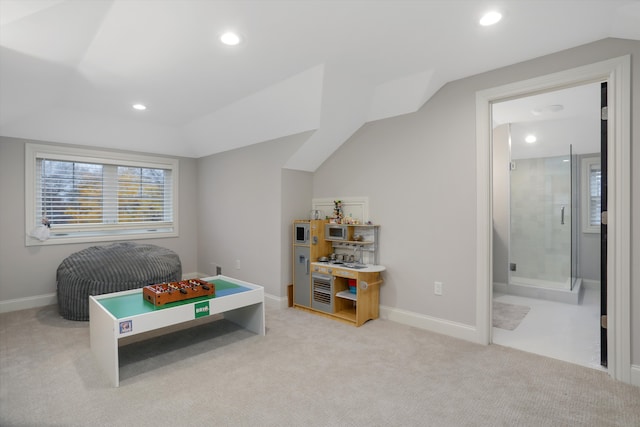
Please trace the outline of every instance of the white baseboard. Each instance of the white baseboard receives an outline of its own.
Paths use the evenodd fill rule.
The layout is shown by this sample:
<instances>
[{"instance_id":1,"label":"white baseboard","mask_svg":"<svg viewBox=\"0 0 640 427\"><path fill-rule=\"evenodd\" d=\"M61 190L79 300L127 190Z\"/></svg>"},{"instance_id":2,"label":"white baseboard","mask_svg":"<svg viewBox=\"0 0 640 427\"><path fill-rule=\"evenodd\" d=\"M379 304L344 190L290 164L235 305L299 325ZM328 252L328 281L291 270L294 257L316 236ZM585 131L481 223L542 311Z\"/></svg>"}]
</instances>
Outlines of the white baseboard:
<instances>
[{"instance_id":1,"label":"white baseboard","mask_svg":"<svg viewBox=\"0 0 640 427\"><path fill-rule=\"evenodd\" d=\"M640 365L631 365L631 384L635 386L640 387Z\"/></svg>"},{"instance_id":2,"label":"white baseboard","mask_svg":"<svg viewBox=\"0 0 640 427\"><path fill-rule=\"evenodd\" d=\"M478 342L476 327L446 320L386 306L380 305L380 317L392 321L414 327L472 342Z\"/></svg>"},{"instance_id":3,"label":"white baseboard","mask_svg":"<svg viewBox=\"0 0 640 427\"><path fill-rule=\"evenodd\" d=\"M193 272L191 273L183 273L182 276L182 280L187 280L199 278L208 277L209 275L203 273Z\"/></svg>"},{"instance_id":4,"label":"white baseboard","mask_svg":"<svg viewBox=\"0 0 640 427\"><path fill-rule=\"evenodd\" d=\"M505 283L497 282L493 282L493 293L507 293L507 284Z\"/></svg>"},{"instance_id":5,"label":"white baseboard","mask_svg":"<svg viewBox=\"0 0 640 427\"><path fill-rule=\"evenodd\" d=\"M4 313L21 310L57 304L57 293L50 293L52 294L47 294L30 297L21 298L9 300L0 301L0 313Z\"/></svg>"},{"instance_id":6,"label":"white baseboard","mask_svg":"<svg viewBox=\"0 0 640 427\"><path fill-rule=\"evenodd\" d=\"M288 297L280 297L273 295L265 293L265 307L273 309L282 309L288 307Z\"/></svg>"}]
</instances>

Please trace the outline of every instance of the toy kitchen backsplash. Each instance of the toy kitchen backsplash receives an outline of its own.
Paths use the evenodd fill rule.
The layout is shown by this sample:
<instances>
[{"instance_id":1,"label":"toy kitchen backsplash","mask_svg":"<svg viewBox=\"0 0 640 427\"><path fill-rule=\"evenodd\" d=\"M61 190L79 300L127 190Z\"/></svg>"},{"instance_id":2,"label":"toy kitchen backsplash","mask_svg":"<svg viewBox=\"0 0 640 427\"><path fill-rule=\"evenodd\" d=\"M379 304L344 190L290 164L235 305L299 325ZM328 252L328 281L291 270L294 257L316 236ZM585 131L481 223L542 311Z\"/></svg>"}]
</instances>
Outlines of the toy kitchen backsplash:
<instances>
[{"instance_id":1,"label":"toy kitchen backsplash","mask_svg":"<svg viewBox=\"0 0 640 427\"><path fill-rule=\"evenodd\" d=\"M365 229L364 227L358 227L358 232L360 232L364 242L373 242L370 244L336 241L332 242L333 252L336 261L351 262L369 264L377 264L376 255L377 242L376 241L376 236L374 236L374 229L371 227Z\"/></svg>"},{"instance_id":2,"label":"toy kitchen backsplash","mask_svg":"<svg viewBox=\"0 0 640 427\"><path fill-rule=\"evenodd\" d=\"M369 216L369 202L368 197L332 197L312 199L312 209L310 213L310 219L327 219L331 223L337 223L353 227L350 236L350 240L344 241L337 240L332 242L332 251L337 261L352 262L361 262L367 264L378 264L378 237L379 228L370 226L360 226L377 223Z\"/></svg>"}]
</instances>

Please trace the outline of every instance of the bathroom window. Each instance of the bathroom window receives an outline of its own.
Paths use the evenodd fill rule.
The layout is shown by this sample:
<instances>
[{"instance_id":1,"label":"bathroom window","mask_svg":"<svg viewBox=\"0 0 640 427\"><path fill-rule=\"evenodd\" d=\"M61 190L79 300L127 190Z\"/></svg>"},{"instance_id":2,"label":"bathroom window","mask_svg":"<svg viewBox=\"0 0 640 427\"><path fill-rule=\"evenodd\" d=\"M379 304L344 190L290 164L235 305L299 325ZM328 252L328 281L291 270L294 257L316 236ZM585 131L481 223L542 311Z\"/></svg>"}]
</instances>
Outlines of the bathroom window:
<instances>
[{"instance_id":1,"label":"bathroom window","mask_svg":"<svg viewBox=\"0 0 640 427\"><path fill-rule=\"evenodd\" d=\"M178 236L174 219L177 200L177 175L178 161L174 159L160 158L49 145L26 144L26 216L27 246L36 245ZM47 239L34 238L33 230L42 227L43 217L50 226Z\"/></svg>"},{"instance_id":2,"label":"bathroom window","mask_svg":"<svg viewBox=\"0 0 640 427\"><path fill-rule=\"evenodd\" d=\"M601 168L600 157L588 157L582 159L582 181L583 185L582 198L582 228L584 233L599 233L601 221Z\"/></svg>"}]
</instances>

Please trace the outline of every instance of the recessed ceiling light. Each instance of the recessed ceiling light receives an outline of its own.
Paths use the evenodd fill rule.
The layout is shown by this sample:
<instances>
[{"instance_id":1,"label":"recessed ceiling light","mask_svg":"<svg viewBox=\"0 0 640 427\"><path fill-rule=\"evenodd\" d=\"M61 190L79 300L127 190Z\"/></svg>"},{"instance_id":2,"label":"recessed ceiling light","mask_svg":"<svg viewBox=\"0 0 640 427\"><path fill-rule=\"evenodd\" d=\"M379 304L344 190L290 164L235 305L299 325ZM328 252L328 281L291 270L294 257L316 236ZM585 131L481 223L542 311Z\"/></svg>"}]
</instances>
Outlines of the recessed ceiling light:
<instances>
[{"instance_id":1,"label":"recessed ceiling light","mask_svg":"<svg viewBox=\"0 0 640 427\"><path fill-rule=\"evenodd\" d=\"M494 11L493 11L486 13L479 21L480 25L484 26L488 26L493 25L500 21L502 17L501 13Z\"/></svg>"},{"instance_id":2,"label":"recessed ceiling light","mask_svg":"<svg viewBox=\"0 0 640 427\"><path fill-rule=\"evenodd\" d=\"M537 116L548 113L556 113L562 111L565 107L561 104L552 104L554 105L549 105L535 108L530 112L534 115Z\"/></svg>"},{"instance_id":3,"label":"recessed ceiling light","mask_svg":"<svg viewBox=\"0 0 640 427\"><path fill-rule=\"evenodd\" d=\"M138 103L137 104L133 104L132 107L137 110L145 110L147 109L146 105Z\"/></svg>"},{"instance_id":4,"label":"recessed ceiling light","mask_svg":"<svg viewBox=\"0 0 640 427\"><path fill-rule=\"evenodd\" d=\"M234 46L238 45L241 41L241 39L239 35L235 33L231 32L226 32L220 36L220 41L224 44L230 46Z\"/></svg>"},{"instance_id":5,"label":"recessed ceiling light","mask_svg":"<svg viewBox=\"0 0 640 427\"><path fill-rule=\"evenodd\" d=\"M526 142L529 143L533 143L537 141L537 139L535 135L527 135L525 139Z\"/></svg>"}]
</instances>

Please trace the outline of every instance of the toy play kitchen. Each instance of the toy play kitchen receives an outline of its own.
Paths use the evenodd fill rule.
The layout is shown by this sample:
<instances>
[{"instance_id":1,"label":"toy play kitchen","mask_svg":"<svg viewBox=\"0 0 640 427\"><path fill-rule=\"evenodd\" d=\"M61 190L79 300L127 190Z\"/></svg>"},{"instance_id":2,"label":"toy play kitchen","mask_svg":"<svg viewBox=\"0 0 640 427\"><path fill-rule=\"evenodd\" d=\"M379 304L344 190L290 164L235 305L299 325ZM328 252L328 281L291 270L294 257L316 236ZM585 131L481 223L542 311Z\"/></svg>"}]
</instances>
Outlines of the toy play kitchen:
<instances>
[{"instance_id":1,"label":"toy play kitchen","mask_svg":"<svg viewBox=\"0 0 640 427\"><path fill-rule=\"evenodd\" d=\"M379 226L371 224L339 224L324 220L295 220L293 225L294 281L294 307L360 326L369 320L379 318L379 290L383 281L381 274L386 268L378 264L378 242Z\"/></svg>"}]
</instances>

